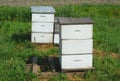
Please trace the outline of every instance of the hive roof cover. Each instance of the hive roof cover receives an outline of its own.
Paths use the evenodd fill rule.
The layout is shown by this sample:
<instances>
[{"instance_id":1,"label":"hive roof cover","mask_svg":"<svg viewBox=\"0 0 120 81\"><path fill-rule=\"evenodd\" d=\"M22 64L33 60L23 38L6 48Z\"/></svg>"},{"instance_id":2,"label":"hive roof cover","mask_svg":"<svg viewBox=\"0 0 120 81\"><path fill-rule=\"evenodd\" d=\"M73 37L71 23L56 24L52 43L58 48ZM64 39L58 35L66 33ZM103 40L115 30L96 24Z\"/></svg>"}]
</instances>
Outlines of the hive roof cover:
<instances>
[{"instance_id":1,"label":"hive roof cover","mask_svg":"<svg viewBox=\"0 0 120 81\"><path fill-rule=\"evenodd\" d=\"M63 25L68 24L93 24L93 20L92 22L91 18L86 17L84 18L71 18L59 17L58 19L60 24L65 24Z\"/></svg>"},{"instance_id":2,"label":"hive roof cover","mask_svg":"<svg viewBox=\"0 0 120 81\"><path fill-rule=\"evenodd\" d=\"M34 13L55 13L55 9L51 6L31 6L31 12Z\"/></svg>"}]
</instances>

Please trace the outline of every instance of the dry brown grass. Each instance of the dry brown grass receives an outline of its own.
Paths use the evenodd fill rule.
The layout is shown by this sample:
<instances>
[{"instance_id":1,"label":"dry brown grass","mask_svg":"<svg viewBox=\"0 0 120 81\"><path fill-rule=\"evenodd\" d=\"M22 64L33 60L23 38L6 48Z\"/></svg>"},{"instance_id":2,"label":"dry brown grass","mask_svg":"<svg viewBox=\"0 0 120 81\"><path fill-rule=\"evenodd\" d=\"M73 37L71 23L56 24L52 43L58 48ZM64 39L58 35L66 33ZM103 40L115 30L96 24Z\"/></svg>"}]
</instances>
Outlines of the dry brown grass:
<instances>
[{"instance_id":1,"label":"dry brown grass","mask_svg":"<svg viewBox=\"0 0 120 81\"><path fill-rule=\"evenodd\" d=\"M33 5L48 5L55 6L67 4L115 4L119 5L120 4L120 0L0 0L0 6L4 5L15 6L25 6L29 7Z\"/></svg>"},{"instance_id":2,"label":"dry brown grass","mask_svg":"<svg viewBox=\"0 0 120 81\"><path fill-rule=\"evenodd\" d=\"M37 44L39 45L35 44L37 50L42 51L47 51L51 49L51 48L58 47L52 44Z\"/></svg>"},{"instance_id":3,"label":"dry brown grass","mask_svg":"<svg viewBox=\"0 0 120 81\"><path fill-rule=\"evenodd\" d=\"M94 55L103 57L107 55L108 55L113 58L118 59L120 59L120 54L114 53L107 53L103 51L101 51L94 49L93 52Z\"/></svg>"}]
</instances>

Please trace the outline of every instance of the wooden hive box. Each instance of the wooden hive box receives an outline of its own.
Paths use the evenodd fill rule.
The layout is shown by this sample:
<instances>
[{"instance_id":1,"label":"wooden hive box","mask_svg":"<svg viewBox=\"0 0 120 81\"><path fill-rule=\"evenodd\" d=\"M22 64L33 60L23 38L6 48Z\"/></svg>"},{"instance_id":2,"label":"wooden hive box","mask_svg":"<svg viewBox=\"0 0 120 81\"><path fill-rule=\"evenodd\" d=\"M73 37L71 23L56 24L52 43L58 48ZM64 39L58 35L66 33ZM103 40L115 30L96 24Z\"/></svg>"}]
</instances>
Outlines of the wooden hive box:
<instances>
[{"instance_id":1,"label":"wooden hive box","mask_svg":"<svg viewBox=\"0 0 120 81\"><path fill-rule=\"evenodd\" d=\"M60 46L59 44L60 50L60 58L61 70L64 71L71 70L75 70L88 69L92 68L93 64L92 66L93 62L92 64L93 54L92 55L93 51L93 21L89 18L59 18L58 21L59 19L60 29Z\"/></svg>"},{"instance_id":2,"label":"wooden hive box","mask_svg":"<svg viewBox=\"0 0 120 81\"><path fill-rule=\"evenodd\" d=\"M31 7L32 17L32 32L31 39L32 43L53 43L53 36L54 22L54 17L55 9L51 6L33 6Z\"/></svg>"}]
</instances>

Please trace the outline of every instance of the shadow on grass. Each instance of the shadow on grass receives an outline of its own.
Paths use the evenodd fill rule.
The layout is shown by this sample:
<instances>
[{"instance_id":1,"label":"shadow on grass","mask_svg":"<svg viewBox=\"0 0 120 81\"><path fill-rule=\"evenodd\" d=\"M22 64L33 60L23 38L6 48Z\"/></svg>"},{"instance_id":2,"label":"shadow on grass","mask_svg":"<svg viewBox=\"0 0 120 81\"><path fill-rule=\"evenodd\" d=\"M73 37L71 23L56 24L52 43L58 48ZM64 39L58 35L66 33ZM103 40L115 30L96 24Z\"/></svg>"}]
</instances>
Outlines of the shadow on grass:
<instances>
[{"instance_id":1,"label":"shadow on grass","mask_svg":"<svg viewBox=\"0 0 120 81\"><path fill-rule=\"evenodd\" d=\"M17 43L21 42L30 41L31 39L31 34L29 33L22 33L20 34L16 34L12 35L11 40L17 42Z\"/></svg>"}]
</instances>

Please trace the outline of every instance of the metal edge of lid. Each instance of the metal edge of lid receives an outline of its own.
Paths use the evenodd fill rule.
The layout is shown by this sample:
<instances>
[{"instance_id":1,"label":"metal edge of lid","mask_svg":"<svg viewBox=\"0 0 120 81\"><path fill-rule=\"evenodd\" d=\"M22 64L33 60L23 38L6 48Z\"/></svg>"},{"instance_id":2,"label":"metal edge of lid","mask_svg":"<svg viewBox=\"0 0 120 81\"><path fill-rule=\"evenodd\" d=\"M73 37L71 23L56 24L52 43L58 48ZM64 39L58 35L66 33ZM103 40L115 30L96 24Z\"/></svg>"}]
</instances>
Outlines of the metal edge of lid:
<instances>
[{"instance_id":1,"label":"metal edge of lid","mask_svg":"<svg viewBox=\"0 0 120 81\"><path fill-rule=\"evenodd\" d=\"M54 10L53 6L31 6L30 8L32 13L55 13L55 8Z\"/></svg>"}]
</instances>

